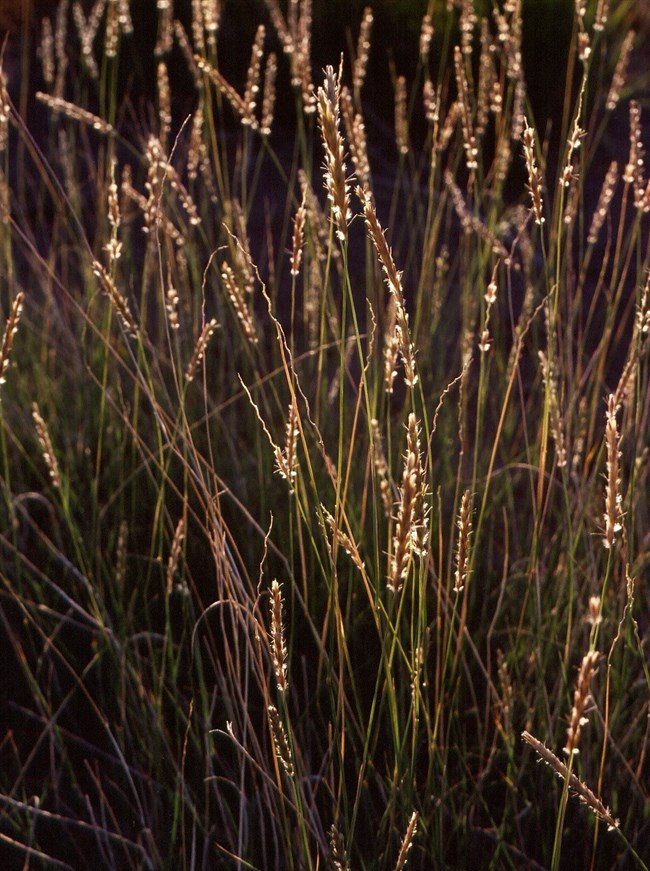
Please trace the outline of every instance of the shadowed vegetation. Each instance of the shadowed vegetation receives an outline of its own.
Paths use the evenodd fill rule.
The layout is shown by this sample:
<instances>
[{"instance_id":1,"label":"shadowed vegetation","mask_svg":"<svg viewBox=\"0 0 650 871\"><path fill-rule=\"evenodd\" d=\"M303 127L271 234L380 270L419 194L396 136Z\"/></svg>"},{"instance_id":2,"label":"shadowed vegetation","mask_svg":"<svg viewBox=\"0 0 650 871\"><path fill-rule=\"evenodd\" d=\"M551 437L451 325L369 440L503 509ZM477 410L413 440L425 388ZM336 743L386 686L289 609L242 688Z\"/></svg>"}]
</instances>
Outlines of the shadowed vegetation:
<instances>
[{"instance_id":1,"label":"shadowed vegetation","mask_svg":"<svg viewBox=\"0 0 650 871\"><path fill-rule=\"evenodd\" d=\"M649 183L644 160L643 80L636 73L642 40L633 2L544 3L559 22L552 77L537 65L547 36L532 3L422 3L417 18L361 7L349 30L322 38L324 2L248 3L246 21L238 4L157 2L141 20L129 0L99 0L90 6L61 2L33 26L38 51L7 46L0 100L0 261L3 338L0 350L0 661L0 850L4 868L241 869L647 869L650 694L647 642L650 564ZM344 36L322 69L313 60Z\"/></svg>"}]
</instances>

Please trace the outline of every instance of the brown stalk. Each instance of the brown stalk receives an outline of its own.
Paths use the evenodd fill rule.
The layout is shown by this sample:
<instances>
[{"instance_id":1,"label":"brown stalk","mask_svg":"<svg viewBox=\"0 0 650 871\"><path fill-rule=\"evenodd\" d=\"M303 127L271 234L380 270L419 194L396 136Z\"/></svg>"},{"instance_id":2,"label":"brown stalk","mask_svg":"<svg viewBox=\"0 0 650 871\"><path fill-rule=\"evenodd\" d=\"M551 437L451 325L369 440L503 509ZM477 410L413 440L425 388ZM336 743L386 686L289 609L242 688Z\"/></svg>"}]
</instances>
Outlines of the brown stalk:
<instances>
[{"instance_id":1,"label":"brown stalk","mask_svg":"<svg viewBox=\"0 0 650 871\"><path fill-rule=\"evenodd\" d=\"M283 614L283 602L280 584L274 579L271 585L271 603L270 607L271 623L270 641L272 658L278 691L284 694L288 690L287 667L287 652L284 637Z\"/></svg>"},{"instance_id":2,"label":"brown stalk","mask_svg":"<svg viewBox=\"0 0 650 871\"><path fill-rule=\"evenodd\" d=\"M174 580L181 554L183 542L185 538L185 519L181 516L176 527L173 538L167 565L166 578L166 592L168 596L171 593L173 588Z\"/></svg>"},{"instance_id":3,"label":"brown stalk","mask_svg":"<svg viewBox=\"0 0 650 871\"><path fill-rule=\"evenodd\" d=\"M622 513L621 509L622 501L619 461L620 457L618 428L616 418L617 407L614 394L609 395L606 416L605 438L606 454L606 470L605 511L604 515L605 525L605 533L603 543L606 549L611 549L614 545L616 537L621 528Z\"/></svg>"},{"instance_id":4,"label":"brown stalk","mask_svg":"<svg viewBox=\"0 0 650 871\"><path fill-rule=\"evenodd\" d=\"M267 710L272 737L276 756L287 775L292 778L294 772L293 759L286 731L282 723L277 709L274 705L269 705Z\"/></svg>"},{"instance_id":5,"label":"brown stalk","mask_svg":"<svg viewBox=\"0 0 650 871\"><path fill-rule=\"evenodd\" d=\"M426 488L419 446L419 429L415 415L410 412L407 427L407 443L398 508L389 577L388 589L397 594L402 588L403 582L407 575L412 555L423 551L426 545L426 510L424 506L424 499Z\"/></svg>"},{"instance_id":6,"label":"brown stalk","mask_svg":"<svg viewBox=\"0 0 650 871\"><path fill-rule=\"evenodd\" d=\"M58 489L61 487L61 477L59 468L47 426L39 410L38 404L34 402L32 408L32 416L37 434L42 450L43 458L48 469L50 479L53 486Z\"/></svg>"},{"instance_id":7,"label":"brown stalk","mask_svg":"<svg viewBox=\"0 0 650 871\"><path fill-rule=\"evenodd\" d=\"M270 52L266 60L264 75L264 86L260 127L260 131L263 137L270 135L274 116L276 97L277 57L274 52Z\"/></svg>"},{"instance_id":8,"label":"brown stalk","mask_svg":"<svg viewBox=\"0 0 650 871\"><path fill-rule=\"evenodd\" d=\"M599 655L596 651L589 651L583 658L574 695L574 701L569 726L567 730L567 739L564 750L567 756L578 753L582 727L587 721L585 717L585 710L590 699L590 687L592 678L595 673Z\"/></svg>"},{"instance_id":9,"label":"brown stalk","mask_svg":"<svg viewBox=\"0 0 650 871\"><path fill-rule=\"evenodd\" d=\"M357 45L356 56L354 61L352 79L354 92L358 95L364 83L366 75L367 69L370 46L370 38L374 16L371 6L366 6L363 11L358 40Z\"/></svg>"},{"instance_id":10,"label":"brown stalk","mask_svg":"<svg viewBox=\"0 0 650 871\"><path fill-rule=\"evenodd\" d=\"M112 278L104 268L98 261L93 261L93 272L98 278L103 289L113 306L124 329L127 334L136 337L138 333L138 327L129 307L127 300L118 290Z\"/></svg>"},{"instance_id":11,"label":"brown stalk","mask_svg":"<svg viewBox=\"0 0 650 871\"><path fill-rule=\"evenodd\" d=\"M358 185L356 191L361 203L368 233L374 246L381 264L389 290L395 301L395 323L391 341L397 342L404 364L406 385L412 387L416 385L418 379L415 363L415 350L410 338L410 332L407 313L405 309L401 278L401 274L397 269L384 233L378 220L372 196L367 188Z\"/></svg>"},{"instance_id":12,"label":"brown stalk","mask_svg":"<svg viewBox=\"0 0 650 871\"><path fill-rule=\"evenodd\" d=\"M223 262L221 276L226 288L228 296L232 304L236 314L242 326L245 336L251 344L257 344L258 340L257 332L251 311L245 297L244 292L239 283L232 268L228 263Z\"/></svg>"},{"instance_id":13,"label":"brown stalk","mask_svg":"<svg viewBox=\"0 0 650 871\"><path fill-rule=\"evenodd\" d=\"M541 226L544 221L543 212L542 181L541 173L539 169L535 153L535 134L533 129L528 124L524 116L522 122L524 127L523 134L523 144L525 160L528 173L528 188L531 195L532 203L532 210L537 224Z\"/></svg>"},{"instance_id":14,"label":"brown stalk","mask_svg":"<svg viewBox=\"0 0 650 871\"><path fill-rule=\"evenodd\" d=\"M403 76L398 76L395 82L395 104L394 108L395 130L395 134L397 147L400 154L404 155L408 153L409 149L408 121L407 114L407 101L406 78Z\"/></svg>"},{"instance_id":15,"label":"brown stalk","mask_svg":"<svg viewBox=\"0 0 650 871\"><path fill-rule=\"evenodd\" d=\"M462 52L459 46L455 46L454 53L454 63L461 121L463 132L463 143L466 155L466 164L470 172L478 168L477 158L478 154L478 148L474 132L469 94L469 90Z\"/></svg>"},{"instance_id":16,"label":"brown stalk","mask_svg":"<svg viewBox=\"0 0 650 871\"><path fill-rule=\"evenodd\" d=\"M574 774L569 772L568 767L549 749L529 732L523 731L522 737L538 754L542 760L548 764L563 780L568 782L568 786L588 806L601 818L605 821L610 829L618 828L619 822L612 816L611 812L593 792Z\"/></svg>"},{"instance_id":17,"label":"brown stalk","mask_svg":"<svg viewBox=\"0 0 650 871\"><path fill-rule=\"evenodd\" d=\"M191 358L186 370L185 376L188 383L192 381L195 377L199 367L204 358L208 343L213 333L219 325L215 319L211 319L204 326L198 339Z\"/></svg>"},{"instance_id":18,"label":"brown stalk","mask_svg":"<svg viewBox=\"0 0 650 871\"><path fill-rule=\"evenodd\" d=\"M454 592L458 593L462 591L467 581L468 575L470 538L472 530L472 502L470 489L466 489L463 494L457 522L458 532L458 537L456 557L456 567L454 588Z\"/></svg>"},{"instance_id":19,"label":"brown stalk","mask_svg":"<svg viewBox=\"0 0 650 871\"><path fill-rule=\"evenodd\" d=\"M351 871L343 837L336 826L333 823L330 829L330 855L332 866L335 871Z\"/></svg>"},{"instance_id":20,"label":"brown stalk","mask_svg":"<svg viewBox=\"0 0 650 871\"><path fill-rule=\"evenodd\" d=\"M412 846L417 829L419 815L417 811L413 811L412 815L409 821L400 849L395 867L395 871L402 871L406 866L409 852Z\"/></svg>"},{"instance_id":21,"label":"brown stalk","mask_svg":"<svg viewBox=\"0 0 650 871\"><path fill-rule=\"evenodd\" d=\"M19 291L14 300L6 322L2 342L0 349L0 385L5 383L15 336L17 332L23 308L24 296L24 292Z\"/></svg>"},{"instance_id":22,"label":"brown stalk","mask_svg":"<svg viewBox=\"0 0 650 871\"><path fill-rule=\"evenodd\" d=\"M331 214L337 237L342 241L347 240L347 224L351 217L349 205L349 186L346 176L343 141L340 129L340 79L341 71L336 75L332 66L326 66L324 85L318 90L317 99L319 122L325 153L324 171L325 175L325 185L330 203Z\"/></svg>"},{"instance_id":23,"label":"brown stalk","mask_svg":"<svg viewBox=\"0 0 650 871\"><path fill-rule=\"evenodd\" d=\"M611 111L616 108L620 100L621 92L626 83L629 59L636 35L635 30L630 30L626 36L622 46L612 80L606 103L607 110Z\"/></svg>"},{"instance_id":24,"label":"brown stalk","mask_svg":"<svg viewBox=\"0 0 650 871\"><path fill-rule=\"evenodd\" d=\"M105 134L110 134L115 133L115 128L110 124L98 116L72 103L55 96L48 95L40 91L36 92L36 99L48 106L54 112L58 114L62 114L72 119L88 125L95 131Z\"/></svg>"}]
</instances>

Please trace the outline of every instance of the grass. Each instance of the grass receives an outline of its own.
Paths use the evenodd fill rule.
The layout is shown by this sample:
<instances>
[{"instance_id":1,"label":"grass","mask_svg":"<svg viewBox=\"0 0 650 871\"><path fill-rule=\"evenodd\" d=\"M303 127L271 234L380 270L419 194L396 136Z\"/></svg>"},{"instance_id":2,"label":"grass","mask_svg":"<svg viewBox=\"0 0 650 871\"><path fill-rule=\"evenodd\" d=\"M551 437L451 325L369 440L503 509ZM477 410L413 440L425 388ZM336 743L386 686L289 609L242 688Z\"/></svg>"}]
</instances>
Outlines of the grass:
<instances>
[{"instance_id":1,"label":"grass","mask_svg":"<svg viewBox=\"0 0 650 871\"><path fill-rule=\"evenodd\" d=\"M373 48L369 14L340 65L312 70L306 2L285 8L266 0L245 80L234 83L220 63L229 45L209 19L210 3L193 3L191 20L174 26L171 6L158 4L158 44L149 62L158 82L150 105L126 98L121 82L136 52L126 3L109 2L88 19L61 3L57 18L42 27L39 98L24 75L2 90L2 306L6 316L0 358L2 733L0 747L0 850L8 868L209 869L648 868L648 625L649 529L648 184L643 163L641 81L621 66L634 3L591 3L574 13L560 117L535 118L535 96L527 97L520 3L481 13L430 4L413 81L393 69L395 132L364 99L365 53ZM272 121L275 65L283 125ZM174 92L182 66L193 97Z\"/></svg>"}]
</instances>

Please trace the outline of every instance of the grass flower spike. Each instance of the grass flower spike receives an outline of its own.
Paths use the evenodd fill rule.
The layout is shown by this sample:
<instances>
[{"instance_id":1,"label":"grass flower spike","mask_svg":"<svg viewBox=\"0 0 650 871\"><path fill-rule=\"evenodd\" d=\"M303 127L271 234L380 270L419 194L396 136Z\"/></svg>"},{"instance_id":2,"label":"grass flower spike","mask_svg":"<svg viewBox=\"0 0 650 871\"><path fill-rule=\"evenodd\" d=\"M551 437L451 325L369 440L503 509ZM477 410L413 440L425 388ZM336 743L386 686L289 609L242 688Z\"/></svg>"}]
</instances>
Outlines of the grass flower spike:
<instances>
[{"instance_id":1,"label":"grass flower spike","mask_svg":"<svg viewBox=\"0 0 650 871\"><path fill-rule=\"evenodd\" d=\"M324 175L332 219L339 241L344 242L347 238L347 226L351 216L349 204L349 183L346 176L346 170L343 140L340 128L340 82L341 70L336 75L332 66L328 66L325 71L325 80L323 86L319 88L317 96L319 123L325 152Z\"/></svg>"}]
</instances>

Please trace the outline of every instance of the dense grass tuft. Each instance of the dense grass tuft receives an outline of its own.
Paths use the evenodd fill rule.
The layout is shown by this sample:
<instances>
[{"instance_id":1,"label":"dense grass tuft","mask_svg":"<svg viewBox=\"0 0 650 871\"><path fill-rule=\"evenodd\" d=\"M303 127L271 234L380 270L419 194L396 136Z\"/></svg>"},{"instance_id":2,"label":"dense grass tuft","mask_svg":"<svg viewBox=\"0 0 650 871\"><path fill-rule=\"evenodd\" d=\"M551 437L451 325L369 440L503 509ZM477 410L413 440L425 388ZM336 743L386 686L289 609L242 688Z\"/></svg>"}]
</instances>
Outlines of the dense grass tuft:
<instances>
[{"instance_id":1,"label":"dense grass tuft","mask_svg":"<svg viewBox=\"0 0 650 871\"><path fill-rule=\"evenodd\" d=\"M650 862L648 818L650 678L647 647L650 536L649 185L644 159L645 128L632 2L576 2L564 69L553 70L562 108L546 119L536 106L553 104L527 90L529 28L522 2L429 4L419 38L413 35L414 75L389 66L383 106L365 98L373 68L373 14L365 10L344 59L314 70L310 2L265 0L242 81L224 61L233 46L232 6L196 1L187 20L169 3L157 3L155 50L139 55L134 3L98 0L89 15L66 1L39 27L39 61L28 47L0 90L0 262L4 338L0 347L0 637L2 641L0 792L2 868L215 869L647 868ZM144 102L127 73L148 68L156 95Z\"/></svg>"}]
</instances>

